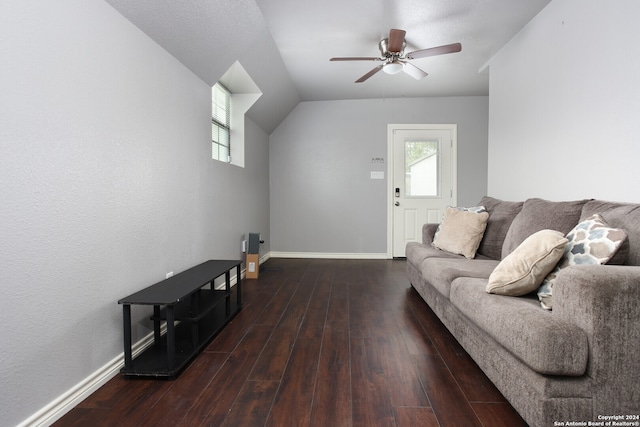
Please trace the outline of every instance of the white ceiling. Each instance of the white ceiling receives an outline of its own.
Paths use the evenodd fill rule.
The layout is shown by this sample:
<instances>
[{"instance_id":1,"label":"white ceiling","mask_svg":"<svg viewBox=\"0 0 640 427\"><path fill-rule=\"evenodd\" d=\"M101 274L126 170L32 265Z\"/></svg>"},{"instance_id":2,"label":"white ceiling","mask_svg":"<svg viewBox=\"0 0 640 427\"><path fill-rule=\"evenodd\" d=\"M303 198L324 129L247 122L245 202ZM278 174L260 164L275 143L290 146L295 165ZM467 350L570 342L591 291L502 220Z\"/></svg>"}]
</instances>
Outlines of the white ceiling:
<instances>
[{"instance_id":1,"label":"white ceiling","mask_svg":"<svg viewBox=\"0 0 640 427\"><path fill-rule=\"evenodd\" d=\"M170 0L107 0L112 6L211 86L236 60L240 61L265 94L256 108L263 115L274 116L264 122L275 123L300 101L372 98L487 95L489 90L488 70L483 67L517 32L548 4L550 0L192 0L185 2ZM379 56L378 42L387 36L391 27L406 30L407 52L457 42L462 43L462 52L413 60L413 64L430 73L423 80L416 80L406 74L390 75L380 72L363 83L355 84L355 80L380 63L372 62L329 62L329 58L336 56Z\"/></svg>"},{"instance_id":2,"label":"white ceiling","mask_svg":"<svg viewBox=\"0 0 640 427\"><path fill-rule=\"evenodd\" d=\"M256 0L301 98L305 100L429 96L488 95L488 71L478 72L491 57L551 0L300 0ZM380 63L370 62L328 62L331 56L379 56L378 41L387 36L390 28L406 29L407 52L457 42L462 43L462 52L448 55L413 60L412 63L430 74L419 82L404 73L392 76L379 72L362 84L353 82Z\"/></svg>"}]
</instances>

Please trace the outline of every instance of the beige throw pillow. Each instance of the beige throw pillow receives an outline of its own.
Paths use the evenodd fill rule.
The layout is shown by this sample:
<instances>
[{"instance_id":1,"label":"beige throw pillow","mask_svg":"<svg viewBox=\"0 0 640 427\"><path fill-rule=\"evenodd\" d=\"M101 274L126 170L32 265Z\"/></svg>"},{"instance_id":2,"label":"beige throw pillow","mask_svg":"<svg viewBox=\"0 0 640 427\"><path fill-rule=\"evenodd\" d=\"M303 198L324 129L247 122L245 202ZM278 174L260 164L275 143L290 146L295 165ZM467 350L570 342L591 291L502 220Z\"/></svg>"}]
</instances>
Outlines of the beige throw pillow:
<instances>
[{"instance_id":1,"label":"beige throw pillow","mask_svg":"<svg viewBox=\"0 0 640 427\"><path fill-rule=\"evenodd\" d=\"M474 258L484 233L489 215L486 211L478 213L474 212L461 210L451 207L447 207L438 233L433 242L433 247L452 253L462 255L470 259Z\"/></svg>"},{"instance_id":2,"label":"beige throw pillow","mask_svg":"<svg viewBox=\"0 0 640 427\"><path fill-rule=\"evenodd\" d=\"M545 277L552 271L563 255L568 239L559 231L545 229L537 232L528 237L511 253L503 259L490 275L486 289L488 293L513 296L521 296L538 289Z\"/></svg>"}]
</instances>

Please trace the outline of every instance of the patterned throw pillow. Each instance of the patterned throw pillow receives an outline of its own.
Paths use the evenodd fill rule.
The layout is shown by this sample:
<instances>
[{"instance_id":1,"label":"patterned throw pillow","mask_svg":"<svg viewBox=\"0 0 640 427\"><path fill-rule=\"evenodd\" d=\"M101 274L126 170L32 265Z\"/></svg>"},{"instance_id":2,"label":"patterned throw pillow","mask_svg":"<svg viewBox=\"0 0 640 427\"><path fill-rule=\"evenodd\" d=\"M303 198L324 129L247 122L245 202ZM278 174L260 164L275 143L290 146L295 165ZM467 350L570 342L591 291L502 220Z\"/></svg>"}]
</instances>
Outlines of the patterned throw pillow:
<instances>
[{"instance_id":1,"label":"patterned throw pillow","mask_svg":"<svg viewBox=\"0 0 640 427\"><path fill-rule=\"evenodd\" d=\"M566 235L569 241L566 245L563 257L552 272L545 278L538 291L538 297L543 308L551 310L553 305L552 296L553 285L558 274L563 268L573 265L599 265L606 264L614 255L627 238L626 230L609 227L599 214L595 214L580 223Z\"/></svg>"}]
</instances>

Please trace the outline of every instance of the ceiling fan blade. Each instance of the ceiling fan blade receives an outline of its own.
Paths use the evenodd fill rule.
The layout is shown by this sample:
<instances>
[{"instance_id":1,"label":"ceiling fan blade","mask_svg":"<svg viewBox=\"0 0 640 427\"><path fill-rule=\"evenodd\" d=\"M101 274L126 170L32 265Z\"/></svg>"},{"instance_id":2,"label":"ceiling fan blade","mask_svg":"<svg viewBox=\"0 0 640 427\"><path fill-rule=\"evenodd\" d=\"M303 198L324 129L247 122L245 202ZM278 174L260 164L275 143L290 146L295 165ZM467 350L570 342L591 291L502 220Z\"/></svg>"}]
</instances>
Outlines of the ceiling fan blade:
<instances>
[{"instance_id":1,"label":"ceiling fan blade","mask_svg":"<svg viewBox=\"0 0 640 427\"><path fill-rule=\"evenodd\" d=\"M356 83L360 83L365 81L372 76L378 72L383 68L383 64L381 64L370 71L354 82Z\"/></svg>"},{"instance_id":2,"label":"ceiling fan blade","mask_svg":"<svg viewBox=\"0 0 640 427\"><path fill-rule=\"evenodd\" d=\"M416 51L406 54L406 59L414 59L421 58L438 55L460 52L462 48L461 43L455 43L453 44L445 45Z\"/></svg>"},{"instance_id":3,"label":"ceiling fan blade","mask_svg":"<svg viewBox=\"0 0 640 427\"><path fill-rule=\"evenodd\" d=\"M401 52L405 38L406 31L397 29L391 29L389 34L388 41L388 48L387 48L389 52Z\"/></svg>"},{"instance_id":4,"label":"ceiling fan blade","mask_svg":"<svg viewBox=\"0 0 640 427\"><path fill-rule=\"evenodd\" d=\"M403 71L411 76L417 80L419 80L427 76L428 74L419 68L412 64L407 62L408 63L404 63Z\"/></svg>"},{"instance_id":5,"label":"ceiling fan blade","mask_svg":"<svg viewBox=\"0 0 640 427\"><path fill-rule=\"evenodd\" d=\"M330 61L380 61L381 59L382 58L374 57L333 57L335 58L330 58Z\"/></svg>"}]
</instances>

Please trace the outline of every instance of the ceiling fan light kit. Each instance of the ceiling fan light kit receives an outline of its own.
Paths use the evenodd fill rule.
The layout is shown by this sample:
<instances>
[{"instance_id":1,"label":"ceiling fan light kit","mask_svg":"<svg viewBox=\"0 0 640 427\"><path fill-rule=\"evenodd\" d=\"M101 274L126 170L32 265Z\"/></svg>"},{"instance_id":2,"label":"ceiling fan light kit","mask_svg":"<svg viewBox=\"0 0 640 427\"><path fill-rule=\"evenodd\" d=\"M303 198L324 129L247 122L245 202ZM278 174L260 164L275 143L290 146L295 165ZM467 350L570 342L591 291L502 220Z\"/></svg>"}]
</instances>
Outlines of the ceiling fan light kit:
<instances>
[{"instance_id":1,"label":"ceiling fan light kit","mask_svg":"<svg viewBox=\"0 0 640 427\"><path fill-rule=\"evenodd\" d=\"M391 29L389 33L389 37L381 40L378 45L379 49L381 53L381 57L343 57L331 58L330 61L381 61L384 63L376 67L358 79L355 83L362 83L382 69L385 73L393 75L403 71L418 80L427 76L427 73L407 61L432 56L458 52L461 52L461 44L457 43L419 50L405 54L404 51L406 47L405 30Z\"/></svg>"},{"instance_id":2,"label":"ceiling fan light kit","mask_svg":"<svg viewBox=\"0 0 640 427\"><path fill-rule=\"evenodd\" d=\"M390 62L383 65L383 71L388 74L393 75L398 73L403 70L403 64L399 62Z\"/></svg>"}]
</instances>

